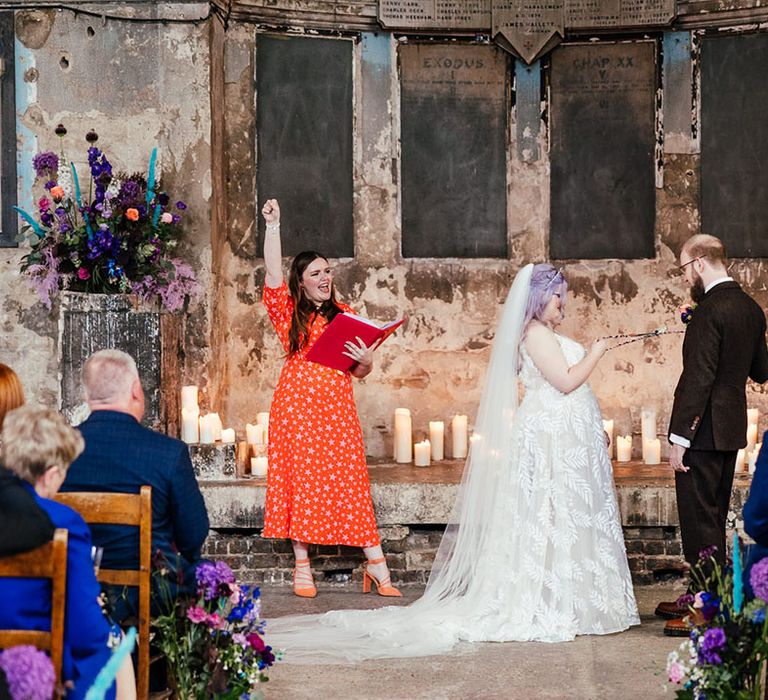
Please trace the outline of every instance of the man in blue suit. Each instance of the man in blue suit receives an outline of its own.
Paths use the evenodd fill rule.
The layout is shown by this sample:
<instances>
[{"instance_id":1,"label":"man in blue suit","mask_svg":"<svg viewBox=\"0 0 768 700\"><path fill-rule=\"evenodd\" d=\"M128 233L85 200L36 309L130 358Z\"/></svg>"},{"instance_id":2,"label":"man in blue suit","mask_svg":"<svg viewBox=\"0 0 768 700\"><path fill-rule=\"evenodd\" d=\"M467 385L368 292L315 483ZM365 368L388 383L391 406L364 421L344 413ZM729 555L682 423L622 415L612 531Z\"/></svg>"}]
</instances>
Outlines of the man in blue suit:
<instances>
[{"instance_id":1,"label":"man in blue suit","mask_svg":"<svg viewBox=\"0 0 768 700\"><path fill-rule=\"evenodd\" d=\"M79 427L85 442L85 451L71 466L61 491L92 491L138 493L142 485L152 486L152 547L154 553L161 552L174 574L169 581L173 594L177 585L181 590L194 591L194 570L200 559L201 547L208 533L209 523L205 504L194 474L187 446L183 442L141 426L145 406L143 390L134 359L122 351L111 349L99 351L90 356L83 367L82 378L86 398L92 413ZM91 527L94 543L103 548L102 567L133 570L139 566L139 528L129 526L95 525ZM115 590L110 593L116 608L113 613L117 622L137 612L136 589L128 589L125 596L115 597Z\"/></svg>"}]
</instances>

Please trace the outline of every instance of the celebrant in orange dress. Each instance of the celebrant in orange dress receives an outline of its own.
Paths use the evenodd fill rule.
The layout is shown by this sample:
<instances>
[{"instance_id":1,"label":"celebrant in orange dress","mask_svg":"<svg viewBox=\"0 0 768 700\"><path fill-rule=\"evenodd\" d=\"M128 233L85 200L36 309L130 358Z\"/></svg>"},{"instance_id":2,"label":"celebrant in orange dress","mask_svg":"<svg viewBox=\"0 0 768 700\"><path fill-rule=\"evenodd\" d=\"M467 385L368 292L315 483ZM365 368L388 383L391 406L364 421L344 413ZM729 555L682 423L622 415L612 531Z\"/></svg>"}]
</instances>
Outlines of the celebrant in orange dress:
<instances>
[{"instance_id":1,"label":"celebrant in orange dress","mask_svg":"<svg viewBox=\"0 0 768 700\"><path fill-rule=\"evenodd\" d=\"M366 593L373 582L381 596L401 596L391 585L389 573L380 544L372 503L362 433L353 396L352 377L363 378L372 371L374 351L361 341L346 343L345 355L356 362L349 371L343 372L306 360L307 353L336 315L352 309L336 301L332 274L327 258L312 251L300 252L292 262L287 285L283 278L280 233L280 210L277 200L269 199L261 210L266 223L264 250L266 273L263 302L287 355L270 408L268 457L269 465L263 536L269 538L291 538L296 559L293 578L294 594L313 598L316 594L308 553L308 543L361 546L367 559L362 588Z\"/></svg>"}]
</instances>

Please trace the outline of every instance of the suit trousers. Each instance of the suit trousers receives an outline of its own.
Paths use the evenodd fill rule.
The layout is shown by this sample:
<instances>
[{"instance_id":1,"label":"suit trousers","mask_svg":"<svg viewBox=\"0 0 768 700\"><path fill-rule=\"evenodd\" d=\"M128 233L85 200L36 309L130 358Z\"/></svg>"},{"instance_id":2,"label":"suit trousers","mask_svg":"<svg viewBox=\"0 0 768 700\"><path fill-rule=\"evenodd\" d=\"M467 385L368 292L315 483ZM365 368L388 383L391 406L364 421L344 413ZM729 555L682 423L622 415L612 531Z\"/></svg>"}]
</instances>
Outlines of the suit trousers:
<instances>
[{"instance_id":1,"label":"suit trousers","mask_svg":"<svg viewBox=\"0 0 768 700\"><path fill-rule=\"evenodd\" d=\"M719 563L725 564L726 538L725 529L733 481L737 451L716 451L688 449L682 462L690 468L688 472L675 472L677 502L684 556L687 562L692 565L697 562L699 553L702 549L713 545L718 548L714 556Z\"/></svg>"}]
</instances>

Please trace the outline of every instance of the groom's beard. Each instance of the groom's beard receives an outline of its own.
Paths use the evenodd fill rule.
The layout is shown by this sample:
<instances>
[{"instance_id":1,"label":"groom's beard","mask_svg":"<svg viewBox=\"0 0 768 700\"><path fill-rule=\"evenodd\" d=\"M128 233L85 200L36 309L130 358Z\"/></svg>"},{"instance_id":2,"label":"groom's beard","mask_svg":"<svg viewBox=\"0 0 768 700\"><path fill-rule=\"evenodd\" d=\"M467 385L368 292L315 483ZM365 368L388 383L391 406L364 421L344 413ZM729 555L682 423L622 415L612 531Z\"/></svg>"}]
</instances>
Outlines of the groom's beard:
<instances>
[{"instance_id":1,"label":"groom's beard","mask_svg":"<svg viewBox=\"0 0 768 700\"><path fill-rule=\"evenodd\" d=\"M693 284L690 289L691 298L693 302L697 304L701 302L705 295L705 287L702 279L698 273L694 271L695 279Z\"/></svg>"}]
</instances>

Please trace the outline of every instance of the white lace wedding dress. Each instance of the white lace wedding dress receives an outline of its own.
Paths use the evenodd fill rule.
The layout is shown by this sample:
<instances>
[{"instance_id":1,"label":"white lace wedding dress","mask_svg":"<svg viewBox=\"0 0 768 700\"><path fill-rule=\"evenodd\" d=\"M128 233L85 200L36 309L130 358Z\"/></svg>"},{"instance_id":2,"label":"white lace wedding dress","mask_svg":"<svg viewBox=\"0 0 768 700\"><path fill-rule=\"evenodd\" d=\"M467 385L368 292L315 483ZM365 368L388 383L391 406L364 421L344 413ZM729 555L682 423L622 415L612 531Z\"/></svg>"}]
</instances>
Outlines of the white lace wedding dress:
<instances>
[{"instance_id":1,"label":"white lace wedding dress","mask_svg":"<svg viewBox=\"0 0 768 700\"><path fill-rule=\"evenodd\" d=\"M273 648L285 650L285 661L306 663L373 658L419 656L446 653L462 642L566 641L582 634L608 634L639 624L600 412L594 394L586 384L565 396L545 380L520 344L520 312L506 306L478 418L479 440L473 444L453 521L448 527L424 596L409 606L271 619L265 636ZM577 342L559 335L558 340L569 366L578 362L585 352ZM520 352L519 377L525 389L525 398L516 410L517 380L512 364Z\"/></svg>"}]
</instances>

